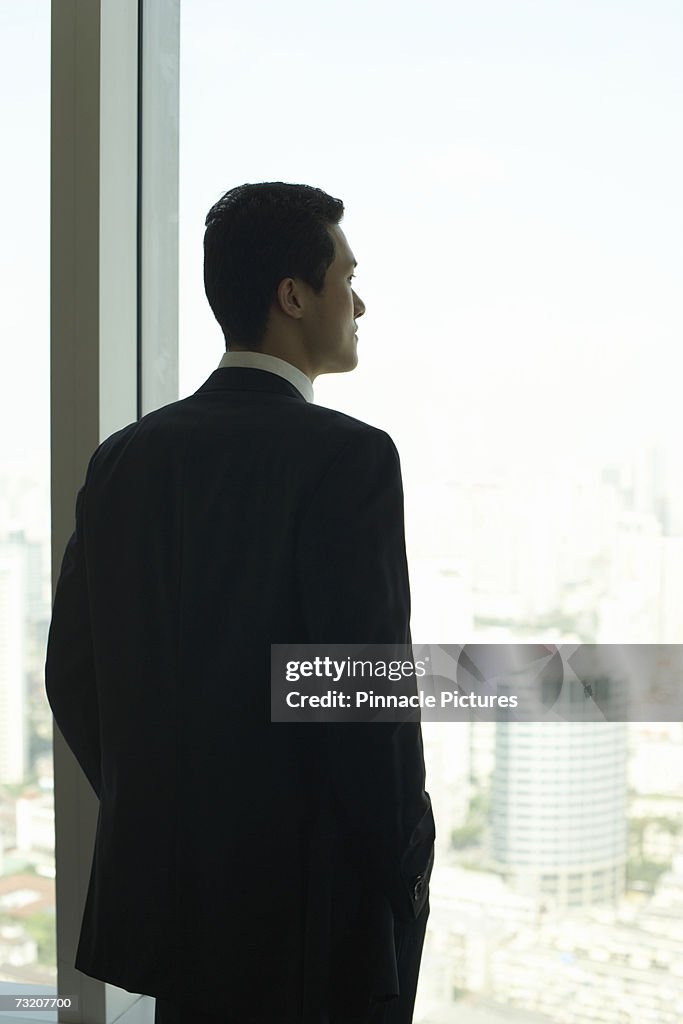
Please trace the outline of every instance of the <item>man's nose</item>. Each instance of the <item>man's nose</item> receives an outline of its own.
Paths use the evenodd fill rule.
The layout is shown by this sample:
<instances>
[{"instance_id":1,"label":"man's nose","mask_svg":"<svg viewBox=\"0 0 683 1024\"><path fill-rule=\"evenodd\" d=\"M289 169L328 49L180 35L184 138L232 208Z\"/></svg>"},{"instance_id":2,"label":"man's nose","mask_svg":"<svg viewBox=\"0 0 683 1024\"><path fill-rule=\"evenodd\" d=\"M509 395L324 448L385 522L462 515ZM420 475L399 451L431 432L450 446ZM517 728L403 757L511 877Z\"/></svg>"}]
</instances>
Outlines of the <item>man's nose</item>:
<instances>
[{"instance_id":1,"label":"man's nose","mask_svg":"<svg viewBox=\"0 0 683 1024\"><path fill-rule=\"evenodd\" d=\"M365 313L366 308L364 303L360 297L354 292L354 317L357 318L361 316Z\"/></svg>"}]
</instances>

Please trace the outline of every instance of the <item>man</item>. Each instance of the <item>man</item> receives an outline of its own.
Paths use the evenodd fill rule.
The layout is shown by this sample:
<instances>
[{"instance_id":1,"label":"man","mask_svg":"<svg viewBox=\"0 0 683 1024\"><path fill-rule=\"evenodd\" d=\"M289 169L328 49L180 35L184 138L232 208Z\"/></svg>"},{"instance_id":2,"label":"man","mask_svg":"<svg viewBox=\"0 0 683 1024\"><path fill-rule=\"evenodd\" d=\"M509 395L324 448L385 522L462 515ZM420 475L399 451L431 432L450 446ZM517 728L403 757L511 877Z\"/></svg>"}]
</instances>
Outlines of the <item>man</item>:
<instances>
[{"instance_id":1,"label":"man","mask_svg":"<svg viewBox=\"0 0 683 1024\"><path fill-rule=\"evenodd\" d=\"M229 351L197 393L149 414L104 440L90 460L56 591L46 662L46 688L56 720L101 801L95 851L76 964L84 973L157 998L156 1022L238 1022L242 1024L402 1024L411 1018L426 922L434 835L419 725L293 725L270 723L270 644L275 643L410 643L410 607L399 458L388 434L350 417L312 404L312 383L320 373L349 371L357 365L357 323L366 309L351 285L356 261L340 226L342 202L303 184L263 183L233 188L208 213L205 240L205 287Z\"/></svg>"}]
</instances>

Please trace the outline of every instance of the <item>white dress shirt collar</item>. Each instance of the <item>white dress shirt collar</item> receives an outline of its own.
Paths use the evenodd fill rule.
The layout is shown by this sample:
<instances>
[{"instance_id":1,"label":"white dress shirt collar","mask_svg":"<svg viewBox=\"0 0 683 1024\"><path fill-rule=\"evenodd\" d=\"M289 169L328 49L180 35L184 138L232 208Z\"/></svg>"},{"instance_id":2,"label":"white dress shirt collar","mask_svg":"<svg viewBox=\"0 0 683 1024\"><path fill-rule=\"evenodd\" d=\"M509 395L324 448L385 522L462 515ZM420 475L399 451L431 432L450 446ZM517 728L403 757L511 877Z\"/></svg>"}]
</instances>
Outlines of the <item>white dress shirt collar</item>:
<instances>
[{"instance_id":1,"label":"white dress shirt collar","mask_svg":"<svg viewBox=\"0 0 683 1024\"><path fill-rule=\"evenodd\" d=\"M279 375L295 386L307 402L313 402L314 396L312 383L308 377L299 369L286 361L274 356L260 352L248 351L227 351L222 357L218 368L229 367L244 367L261 369Z\"/></svg>"}]
</instances>

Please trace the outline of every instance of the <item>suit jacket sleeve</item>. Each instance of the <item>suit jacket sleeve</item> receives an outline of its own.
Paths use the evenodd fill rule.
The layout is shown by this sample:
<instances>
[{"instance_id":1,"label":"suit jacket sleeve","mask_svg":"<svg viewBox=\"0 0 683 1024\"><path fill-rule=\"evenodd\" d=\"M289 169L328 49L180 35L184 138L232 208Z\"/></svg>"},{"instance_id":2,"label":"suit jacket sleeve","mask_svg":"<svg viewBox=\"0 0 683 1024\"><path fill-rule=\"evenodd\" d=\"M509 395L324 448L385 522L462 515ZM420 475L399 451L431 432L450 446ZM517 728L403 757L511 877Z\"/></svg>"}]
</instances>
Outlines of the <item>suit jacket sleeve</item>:
<instances>
[{"instance_id":1,"label":"suit jacket sleeve","mask_svg":"<svg viewBox=\"0 0 683 1024\"><path fill-rule=\"evenodd\" d=\"M330 463L311 500L301 526L299 553L301 592L310 643L410 645L410 595L404 533L403 495L399 455L389 435L370 427L354 437ZM425 791L425 771L420 722L320 725L323 760L327 762L333 803L349 831L356 835L362 855L401 920L414 920L425 904L433 859L434 823L429 796Z\"/></svg>"},{"instance_id":2,"label":"suit jacket sleeve","mask_svg":"<svg viewBox=\"0 0 683 1024\"><path fill-rule=\"evenodd\" d=\"M84 498L88 474L76 501L76 528L67 544L56 589L48 638L45 677L47 698L58 726L99 798L101 785L99 717L83 538Z\"/></svg>"}]
</instances>

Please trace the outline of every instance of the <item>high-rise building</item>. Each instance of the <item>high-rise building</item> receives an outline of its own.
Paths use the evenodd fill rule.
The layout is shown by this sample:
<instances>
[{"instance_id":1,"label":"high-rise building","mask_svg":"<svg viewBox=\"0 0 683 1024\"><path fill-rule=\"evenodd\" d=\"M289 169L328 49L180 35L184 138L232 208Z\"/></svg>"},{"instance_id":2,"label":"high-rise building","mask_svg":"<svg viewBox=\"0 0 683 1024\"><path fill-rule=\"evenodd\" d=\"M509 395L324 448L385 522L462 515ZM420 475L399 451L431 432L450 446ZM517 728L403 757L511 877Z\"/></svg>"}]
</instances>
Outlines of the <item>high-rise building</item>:
<instances>
[{"instance_id":1,"label":"high-rise building","mask_svg":"<svg viewBox=\"0 0 683 1024\"><path fill-rule=\"evenodd\" d=\"M561 910L615 901L624 890L627 853L627 726L620 722L497 722L496 726L496 754L492 793L492 853L494 866L512 886L525 895L534 895L540 903Z\"/></svg>"}]
</instances>

